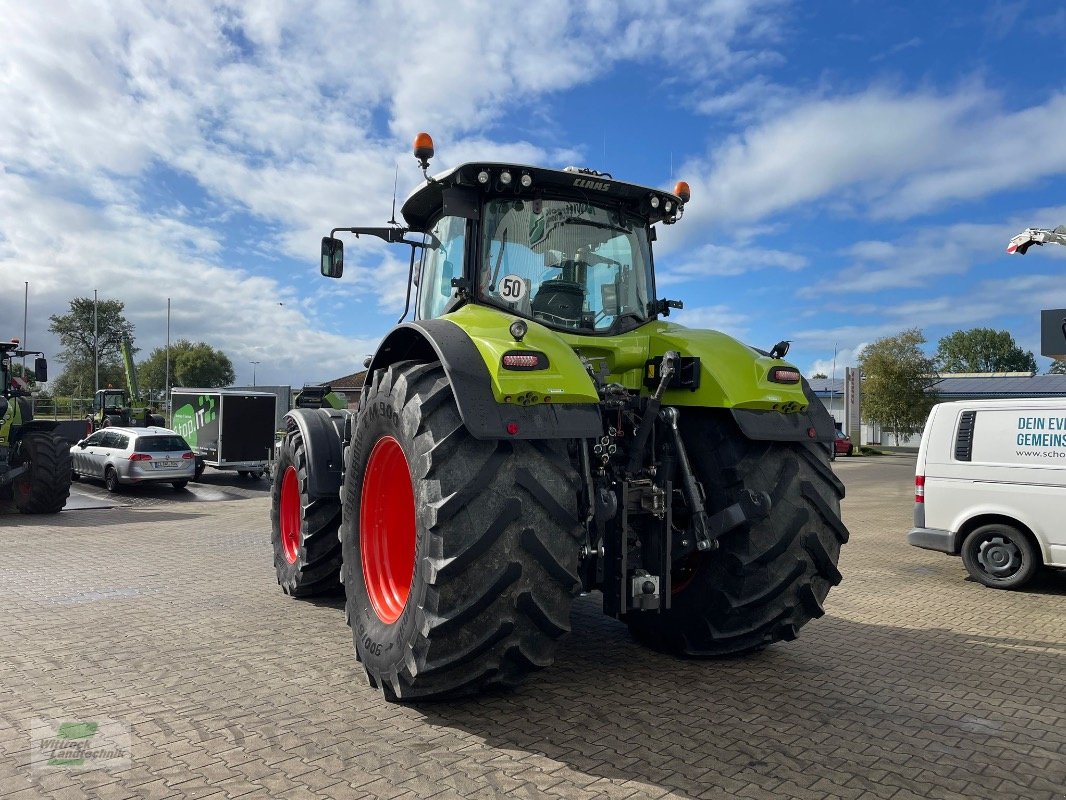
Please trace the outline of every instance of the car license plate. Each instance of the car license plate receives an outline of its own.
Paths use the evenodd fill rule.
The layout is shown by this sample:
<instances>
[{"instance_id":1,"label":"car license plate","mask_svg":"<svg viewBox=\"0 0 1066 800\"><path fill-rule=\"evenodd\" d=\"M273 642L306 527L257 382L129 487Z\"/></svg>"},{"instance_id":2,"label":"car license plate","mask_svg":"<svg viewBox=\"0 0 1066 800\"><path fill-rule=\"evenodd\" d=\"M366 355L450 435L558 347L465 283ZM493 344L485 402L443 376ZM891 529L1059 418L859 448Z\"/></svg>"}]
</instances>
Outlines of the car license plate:
<instances>
[{"instance_id":1,"label":"car license plate","mask_svg":"<svg viewBox=\"0 0 1066 800\"><path fill-rule=\"evenodd\" d=\"M155 461L154 464L156 469L170 469L178 467L182 464L180 461L169 460L165 461Z\"/></svg>"}]
</instances>

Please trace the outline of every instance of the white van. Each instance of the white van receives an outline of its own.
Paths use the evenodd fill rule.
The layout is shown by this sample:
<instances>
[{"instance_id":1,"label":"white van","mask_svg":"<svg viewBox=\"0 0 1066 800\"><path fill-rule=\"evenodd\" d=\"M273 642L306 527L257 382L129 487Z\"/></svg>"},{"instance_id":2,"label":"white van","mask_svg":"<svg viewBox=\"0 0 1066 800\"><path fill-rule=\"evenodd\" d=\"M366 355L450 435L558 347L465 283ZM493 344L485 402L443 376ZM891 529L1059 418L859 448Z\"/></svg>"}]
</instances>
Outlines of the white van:
<instances>
[{"instance_id":1,"label":"white van","mask_svg":"<svg viewBox=\"0 0 1066 800\"><path fill-rule=\"evenodd\" d=\"M971 577L989 587L1009 589L1021 587L1043 566L1066 567L1066 398L958 401L938 404L930 411L920 445L915 478L914 528L907 535L908 542L915 546L960 556Z\"/></svg>"}]
</instances>

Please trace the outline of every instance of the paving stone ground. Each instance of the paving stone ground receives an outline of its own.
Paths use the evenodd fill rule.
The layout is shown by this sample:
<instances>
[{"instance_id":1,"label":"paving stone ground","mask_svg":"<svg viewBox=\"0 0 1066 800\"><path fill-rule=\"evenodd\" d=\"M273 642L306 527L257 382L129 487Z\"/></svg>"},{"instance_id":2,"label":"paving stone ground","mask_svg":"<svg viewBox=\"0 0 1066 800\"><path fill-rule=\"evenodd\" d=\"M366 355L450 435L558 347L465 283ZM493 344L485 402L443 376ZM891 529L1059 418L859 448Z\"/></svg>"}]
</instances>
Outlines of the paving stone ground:
<instances>
[{"instance_id":1,"label":"paving stone ground","mask_svg":"<svg viewBox=\"0 0 1066 800\"><path fill-rule=\"evenodd\" d=\"M458 704L392 705L368 687L354 659L340 599L301 603L284 597L275 585L268 535L268 496L260 490L222 502L165 502L63 513L55 517L0 516L0 581L6 590L0 632L0 797L9 798L542 798L1062 798L1066 787L1066 573L1044 574L1028 592L994 591L967 580L960 560L908 547L903 537L911 522L913 458L839 459L834 468L849 487L843 514L853 534L839 565L846 579L826 600L826 616L804 628L798 640L740 660L683 661L644 650L631 641L624 626L601 615L597 595L580 599L556 664L513 691ZM30 771L30 730L34 720L115 720L131 732L129 764L113 769Z\"/></svg>"}]
</instances>

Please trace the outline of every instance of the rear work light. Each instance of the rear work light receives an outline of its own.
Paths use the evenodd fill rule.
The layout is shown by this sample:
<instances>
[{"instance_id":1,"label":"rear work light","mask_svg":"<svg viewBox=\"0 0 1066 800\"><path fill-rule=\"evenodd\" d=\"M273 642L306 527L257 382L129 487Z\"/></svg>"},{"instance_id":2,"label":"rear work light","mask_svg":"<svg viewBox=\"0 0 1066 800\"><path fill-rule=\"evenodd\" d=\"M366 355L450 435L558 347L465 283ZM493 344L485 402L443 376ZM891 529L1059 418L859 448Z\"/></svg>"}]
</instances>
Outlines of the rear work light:
<instances>
[{"instance_id":1,"label":"rear work light","mask_svg":"<svg viewBox=\"0 0 1066 800\"><path fill-rule=\"evenodd\" d=\"M924 503L925 487L925 475L915 475L915 503Z\"/></svg>"},{"instance_id":2,"label":"rear work light","mask_svg":"<svg viewBox=\"0 0 1066 800\"><path fill-rule=\"evenodd\" d=\"M534 351L509 351L502 356L501 363L504 369L513 370L525 371L532 370L540 370L548 368L549 364L548 358L545 354Z\"/></svg>"},{"instance_id":3,"label":"rear work light","mask_svg":"<svg viewBox=\"0 0 1066 800\"><path fill-rule=\"evenodd\" d=\"M150 455L142 453L134 453L129 456L129 461L149 461L153 459Z\"/></svg>"},{"instance_id":4,"label":"rear work light","mask_svg":"<svg viewBox=\"0 0 1066 800\"><path fill-rule=\"evenodd\" d=\"M774 367L769 371L768 379L772 382L787 384L800 383L801 376L798 370L794 368L784 367Z\"/></svg>"}]
</instances>

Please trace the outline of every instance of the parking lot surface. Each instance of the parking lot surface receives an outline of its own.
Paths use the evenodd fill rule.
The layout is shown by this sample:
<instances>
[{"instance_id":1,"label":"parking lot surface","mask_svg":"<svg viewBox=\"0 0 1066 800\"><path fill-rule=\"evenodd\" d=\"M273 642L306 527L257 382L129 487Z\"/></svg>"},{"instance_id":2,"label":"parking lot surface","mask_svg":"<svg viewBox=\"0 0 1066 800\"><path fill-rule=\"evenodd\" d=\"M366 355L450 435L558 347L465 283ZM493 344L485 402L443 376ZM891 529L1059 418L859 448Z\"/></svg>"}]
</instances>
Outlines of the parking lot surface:
<instances>
[{"instance_id":1,"label":"parking lot surface","mask_svg":"<svg viewBox=\"0 0 1066 800\"><path fill-rule=\"evenodd\" d=\"M354 657L340 598L298 602L282 595L275 583L269 541L269 484L253 486L233 476L209 477L202 498L165 489L119 495L127 505L66 511L51 517L0 516L1 579L6 591L0 641L0 796L7 798L327 797L434 798L1052 798L1066 794L1066 574L1044 574L1025 592L993 591L968 580L959 560L907 546L904 535L911 524L913 457L839 459L834 467L849 489L843 512L853 537L840 558L844 582L828 596L825 616L802 629L799 639L745 658L713 661L679 660L640 648L623 625L601 616L597 594L580 599L556 663L517 690L456 704L394 705L369 688ZM83 770L61 765L31 770L31 730L36 722L111 720L128 733L128 760L114 767ZM76 487L79 496L101 496L93 487Z\"/></svg>"}]
</instances>

